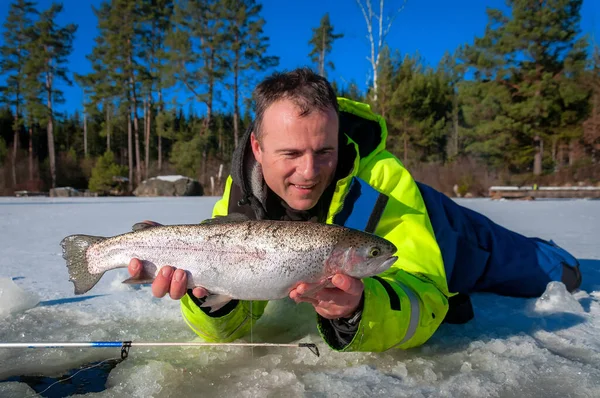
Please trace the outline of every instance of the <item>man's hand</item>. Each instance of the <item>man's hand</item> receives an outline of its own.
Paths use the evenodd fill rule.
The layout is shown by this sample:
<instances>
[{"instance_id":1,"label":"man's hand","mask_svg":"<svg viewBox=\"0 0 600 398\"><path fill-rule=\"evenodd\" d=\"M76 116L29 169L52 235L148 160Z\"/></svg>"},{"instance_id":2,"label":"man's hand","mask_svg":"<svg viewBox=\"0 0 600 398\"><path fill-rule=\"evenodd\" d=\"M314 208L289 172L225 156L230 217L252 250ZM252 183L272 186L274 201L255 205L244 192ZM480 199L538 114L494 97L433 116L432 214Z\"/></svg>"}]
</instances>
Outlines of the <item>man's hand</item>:
<instances>
[{"instance_id":1,"label":"man's hand","mask_svg":"<svg viewBox=\"0 0 600 398\"><path fill-rule=\"evenodd\" d=\"M187 275L185 271L171 266L162 267L152 284L152 292L155 297L163 298L168 292L172 299L180 299L187 293ZM129 274L135 278L139 277L142 269L142 264L140 260L134 257L130 262L128 268ZM205 297L209 293L203 288L197 287L192 290L193 295L199 298Z\"/></svg>"},{"instance_id":2,"label":"man's hand","mask_svg":"<svg viewBox=\"0 0 600 398\"><path fill-rule=\"evenodd\" d=\"M152 284L152 292L155 297L163 298L168 292L172 299L180 299L187 293L187 275L185 271L171 266L166 266L162 268ZM142 264L139 259L135 258L130 260L128 268L129 275L134 278L138 278L142 270ZM203 287L197 287L192 290L193 295L198 298L207 297L208 293ZM161 224L151 221L146 220L139 224L147 224L148 227L155 226L160 226Z\"/></svg>"},{"instance_id":3,"label":"man's hand","mask_svg":"<svg viewBox=\"0 0 600 398\"><path fill-rule=\"evenodd\" d=\"M290 297L297 302L308 302L312 304L318 314L325 318L329 319L346 318L352 316L357 310L361 300L364 289L363 281L341 274L337 274L330 280L334 287L330 288L323 288L313 292L316 286L304 283L299 285L290 292Z\"/></svg>"}]
</instances>

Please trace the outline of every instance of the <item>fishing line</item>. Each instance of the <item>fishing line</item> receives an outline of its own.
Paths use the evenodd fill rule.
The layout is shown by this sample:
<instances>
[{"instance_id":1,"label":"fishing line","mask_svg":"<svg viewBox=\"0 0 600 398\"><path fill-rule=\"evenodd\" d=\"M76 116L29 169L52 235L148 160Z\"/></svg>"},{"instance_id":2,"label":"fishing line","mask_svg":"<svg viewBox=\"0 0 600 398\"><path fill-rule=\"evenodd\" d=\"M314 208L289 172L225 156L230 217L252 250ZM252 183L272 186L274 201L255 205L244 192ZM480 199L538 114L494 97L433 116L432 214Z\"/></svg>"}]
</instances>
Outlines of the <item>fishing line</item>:
<instances>
[{"instance_id":1,"label":"fishing line","mask_svg":"<svg viewBox=\"0 0 600 398\"><path fill-rule=\"evenodd\" d=\"M88 367L82 368L72 375L62 379L56 381L42 391L33 395L31 395L25 398L31 398L39 396L43 396L41 395L46 392L56 384L64 382L73 378L78 374L84 371L86 371L100 366L105 363L109 361L117 361L121 359L119 358L108 358L98 363Z\"/></svg>"}]
</instances>

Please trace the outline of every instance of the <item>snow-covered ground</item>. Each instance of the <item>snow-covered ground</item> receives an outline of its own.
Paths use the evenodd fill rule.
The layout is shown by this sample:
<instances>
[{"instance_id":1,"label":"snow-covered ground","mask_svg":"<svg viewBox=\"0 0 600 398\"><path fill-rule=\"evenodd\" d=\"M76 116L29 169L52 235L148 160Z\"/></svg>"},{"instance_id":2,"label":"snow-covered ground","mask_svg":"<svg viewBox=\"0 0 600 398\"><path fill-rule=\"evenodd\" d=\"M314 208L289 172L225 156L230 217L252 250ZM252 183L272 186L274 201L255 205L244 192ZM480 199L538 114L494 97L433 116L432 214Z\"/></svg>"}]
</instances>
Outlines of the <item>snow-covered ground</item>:
<instances>
[{"instance_id":1,"label":"snow-covered ground","mask_svg":"<svg viewBox=\"0 0 600 398\"><path fill-rule=\"evenodd\" d=\"M111 369L105 384L97 368L79 373L89 381L79 392L91 391L90 382L105 391L88 394L94 397L179 397L186 396L235 397L292 396L321 397L600 397L600 202L587 200L518 202L473 199L458 201L523 234L554 240L580 258L584 277L581 291L571 296L566 293L562 284L550 284L545 295L538 299L516 299L487 294L474 294L475 319L465 325L444 325L425 346L407 351L394 350L382 353L336 353L326 348L317 335L312 307L283 300L272 302L246 341L286 343L298 341L319 343L322 356L316 357L306 349L286 348L196 347L180 348L132 348L128 359ZM216 198L84 198L60 199L38 198L0 198L0 342L131 340L136 341L199 341L181 319L177 301L153 298L149 287L133 287L119 283L128 276L125 269L108 272L93 290L82 296L75 296L61 255L60 240L70 234L113 235L125 232L136 222L147 219L167 224L198 222L209 217ZM0 380L43 380L17 376L38 375L58 379L81 366L120 356L119 348L29 349L0 349ZM0 397L35 396L35 391L23 382L0 382ZM68 383L61 383L44 392L44 396L62 396Z\"/></svg>"}]
</instances>

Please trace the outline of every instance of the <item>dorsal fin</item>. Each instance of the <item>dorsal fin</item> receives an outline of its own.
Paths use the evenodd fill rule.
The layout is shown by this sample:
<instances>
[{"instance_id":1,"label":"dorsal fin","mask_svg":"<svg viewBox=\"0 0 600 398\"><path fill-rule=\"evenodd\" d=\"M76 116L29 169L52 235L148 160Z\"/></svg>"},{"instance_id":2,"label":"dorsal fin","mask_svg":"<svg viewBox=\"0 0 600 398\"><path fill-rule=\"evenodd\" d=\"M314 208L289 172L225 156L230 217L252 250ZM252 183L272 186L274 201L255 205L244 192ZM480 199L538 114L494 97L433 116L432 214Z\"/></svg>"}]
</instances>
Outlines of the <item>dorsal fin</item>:
<instances>
[{"instance_id":1,"label":"dorsal fin","mask_svg":"<svg viewBox=\"0 0 600 398\"><path fill-rule=\"evenodd\" d=\"M142 222L140 222L133 225L132 227L132 231L135 232L139 231L144 229L151 228L158 226L160 226L160 224L156 225L146 221Z\"/></svg>"},{"instance_id":2,"label":"dorsal fin","mask_svg":"<svg viewBox=\"0 0 600 398\"><path fill-rule=\"evenodd\" d=\"M251 220L249 217L243 214L239 213L232 213L225 216L217 216L214 218L207 219L201 222L201 224L219 224L228 223L243 222Z\"/></svg>"}]
</instances>

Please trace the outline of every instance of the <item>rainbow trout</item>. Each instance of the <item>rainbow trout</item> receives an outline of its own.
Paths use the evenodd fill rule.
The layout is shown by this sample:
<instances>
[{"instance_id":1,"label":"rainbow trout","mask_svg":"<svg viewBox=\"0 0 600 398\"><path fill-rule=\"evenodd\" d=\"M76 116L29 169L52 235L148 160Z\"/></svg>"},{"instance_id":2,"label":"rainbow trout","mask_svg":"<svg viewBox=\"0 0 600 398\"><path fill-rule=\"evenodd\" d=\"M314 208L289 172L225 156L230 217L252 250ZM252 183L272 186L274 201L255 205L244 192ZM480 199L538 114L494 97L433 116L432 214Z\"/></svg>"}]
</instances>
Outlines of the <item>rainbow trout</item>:
<instances>
[{"instance_id":1,"label":"rainbow trout","mask_svg":"<svg viewBox=\"0 0 600 398\"><path fill-rule=\"evenodd\" d=\"M172 265L186 271L188 278L188 288L203 286L210 294L203 305L214 311L232 299L249 300L268 300L284 298L300 283L327 285L333 275L339 272L358 279L375 275L388 269L396 260L396 247L390 242L378 236L343 227L318 223L279 221L252 221L237 215L210 219L200 224L188 225L154 226L136 229L132 232L112 237L102 237L83 235L72 235L62 239L63 256L66 261L70 278L74 285L74 294L82 294L92 289L106 271L127 267L132 258L141 259L143 266L142 276L138 279L128 279L123 283L151 283L163 266Z\"/></svg>"}]
</instances>

